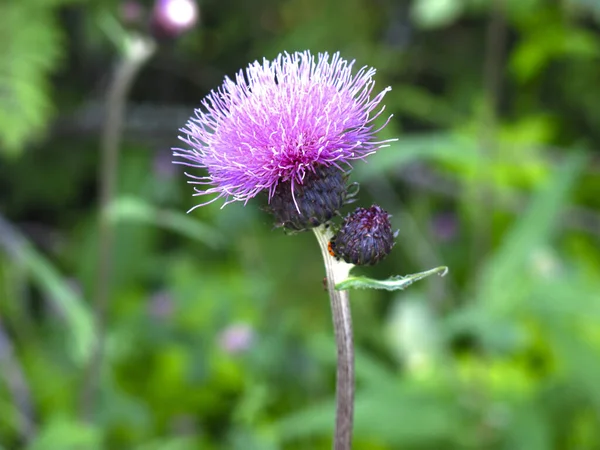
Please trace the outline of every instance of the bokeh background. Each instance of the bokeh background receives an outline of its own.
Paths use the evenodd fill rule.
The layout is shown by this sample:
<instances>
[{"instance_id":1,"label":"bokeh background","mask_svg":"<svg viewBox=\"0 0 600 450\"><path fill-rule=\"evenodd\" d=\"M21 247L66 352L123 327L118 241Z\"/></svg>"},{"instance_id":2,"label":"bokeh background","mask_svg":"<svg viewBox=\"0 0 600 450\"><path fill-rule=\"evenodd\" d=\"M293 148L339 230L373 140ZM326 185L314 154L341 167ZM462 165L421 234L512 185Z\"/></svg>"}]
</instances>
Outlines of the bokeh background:
<instances>
[{"instance_id":1,"label":"bokeh background","mask_svg":"<svg viewBox=\"0 0 600 450\"><path fill-rule=\"evenodd\" d=\"M600 3L595 0L201 0L196 19L165 17L165 1L4 0L0 12L0 449L47 450L330 449L334 414L335 348L320 252L311 232L289 236L275 229L258 200L245 206L212 204L185 214L195 203L180 166L171 165L170 148L178 145L177 133L205 94L252 61L287 50L340 51L343 57L377 68L377 87L393 86L384 101L394 117L379 137L399 140L356 166L351 178L361 184L360 205L380 204L393 215L393 223L400 231L394 251L381 265L358 272L381 278L448 265L448 276L426 278L402 292L356 291L352 293L357 353L356 450L427 449L600 450ZM126 100L117 165L102 166L107 150L106 123ZM100 220L100 191L112 182L115 176L115 194ZM136 64L129 88L115 91L115 81ZM99 269L99 249L113 248L108 273ZM102 323L103 352L93 347L96 322ZM97 305L98 285L107 288L107 305ZM140 48L151 50L146 61L134 61Z\"/></svg>"}]
</instances>

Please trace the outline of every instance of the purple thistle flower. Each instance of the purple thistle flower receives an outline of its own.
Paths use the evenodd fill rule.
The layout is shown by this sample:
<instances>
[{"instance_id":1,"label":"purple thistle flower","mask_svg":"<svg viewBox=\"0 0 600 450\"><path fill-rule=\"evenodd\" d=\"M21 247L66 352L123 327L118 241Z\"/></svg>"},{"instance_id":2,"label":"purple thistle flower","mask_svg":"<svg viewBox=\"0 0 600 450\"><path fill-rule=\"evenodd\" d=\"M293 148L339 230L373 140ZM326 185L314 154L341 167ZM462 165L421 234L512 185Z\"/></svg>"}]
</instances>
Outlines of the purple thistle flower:
<instances>
[{"instance_id":1,"label":"purple thistle flower","mask_svg":"<svg viewBox=\"0 0 600 450\"><path fill-rule=\"evenodd\" d=\"M316 58L308 51L291 54L281 54L272 61L255 62L235 76L235 81L227 77L222 86L208 95L202 102L202 106L180 131L185 134L179 138L192 147L188 150L176 148L173 155L183 160L174 162L196 168L206 168L209 174L205 176L186 174L190 179L188 183L207 187L196 187L194 196L215 195L213 199L194 207L202 206L221 198L225 200L224 205L237 201L246 202L265 190L271 200L279 183L290 182L293 195L295 186L301 185L309 173L314 174L318 166L342 168L353 160L363 159L391 141L377 141L374 137L373 121L383 112L384 107L376 110L389 87L373 97L375 69L364 67L352 76L353 61L348 62L335 53L330 60L328 53L320 54Z\"/></svg>"}]
</instances>

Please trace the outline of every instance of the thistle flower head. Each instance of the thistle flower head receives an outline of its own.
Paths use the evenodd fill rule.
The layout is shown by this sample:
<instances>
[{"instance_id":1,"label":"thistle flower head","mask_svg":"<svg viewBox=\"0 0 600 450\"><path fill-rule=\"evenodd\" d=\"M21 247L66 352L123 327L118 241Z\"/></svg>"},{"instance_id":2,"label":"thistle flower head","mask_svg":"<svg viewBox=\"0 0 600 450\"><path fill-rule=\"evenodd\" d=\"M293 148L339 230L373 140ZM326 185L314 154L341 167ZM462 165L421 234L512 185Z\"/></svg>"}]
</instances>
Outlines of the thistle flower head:
<instances>
[{"instance_id":1,"label":"thistle flower head","mask_svg":"<svg viewBox=\"0 0 600 450\"><path fill-rule=\"evenodd\" d=\"M320 167L336 167L341 170L353 160L362 159L385 145L389 141L376 141L373 122L384 110L377 107L390 87L373 96L375 69L364 67L353 75L353 62L346 61L337 53L331 57L326 53L314 56L308 51L300 53L281 54L272 61L255 62L235 76L235 80L226 78L222 86L208 95L202 102L202 106L181 130L180 139L192 148L174 149L175 163L208 170L206 175L188 174L190 184L196 184L194 196L215 195L199 207L223 197L225 204L237 201L246 202L265 190L271 200L280 184L289 183L292 195L297 185L302 185Z\"/></svg>"}]
</instances>

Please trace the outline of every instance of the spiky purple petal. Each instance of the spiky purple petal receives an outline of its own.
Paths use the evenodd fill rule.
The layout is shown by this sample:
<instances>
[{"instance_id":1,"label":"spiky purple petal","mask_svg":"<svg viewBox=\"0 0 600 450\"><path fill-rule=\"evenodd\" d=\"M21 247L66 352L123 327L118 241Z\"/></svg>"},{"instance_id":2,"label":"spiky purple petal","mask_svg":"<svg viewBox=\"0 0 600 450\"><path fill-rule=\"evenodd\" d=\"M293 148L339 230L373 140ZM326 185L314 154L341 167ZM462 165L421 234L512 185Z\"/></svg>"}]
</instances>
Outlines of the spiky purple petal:
<instances>
[{"instance_id":1,"label":"spiky purple petal","mask_svg":"<svg viewBox=\"0 0 600 450\"><path fill-rule=\"evenodd\" d=\"M256 62L237 74L234 81L227 77L222 86L208 95L202 102L202 106L181 130L180 139L192 149L174 149L175 163L197 168L207 168L207 176L199 176L188 173L189 183L206 187L195 187L195 196L215 194L214 198L203 205L224 197L226 204L236 201L246 202L262 191L267 191L271 199L279 183L289 181L293 184L302 184L307 172L314 172L317 166L336 166L349 165L352 160L361 159L387 145L387 141L375 141L373 122L383 111L384 107L376 110L389 87L372 97L375 69L364 67L352 75L353 62L348 62L335 53L330 59L327 53L319 54L317 58L306 51L292 54L282 53L273 61Z\"/></svg>"}]
</instances>

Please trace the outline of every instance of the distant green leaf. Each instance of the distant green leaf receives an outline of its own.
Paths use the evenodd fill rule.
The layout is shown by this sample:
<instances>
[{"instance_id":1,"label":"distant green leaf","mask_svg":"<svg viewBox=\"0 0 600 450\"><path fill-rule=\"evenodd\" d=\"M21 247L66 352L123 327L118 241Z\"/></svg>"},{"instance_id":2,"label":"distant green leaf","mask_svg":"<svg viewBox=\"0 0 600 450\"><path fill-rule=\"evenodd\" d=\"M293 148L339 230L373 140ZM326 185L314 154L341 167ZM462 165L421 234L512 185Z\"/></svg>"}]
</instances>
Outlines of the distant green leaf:
<instances>
[{"instance_id":1,"label":"distant green leaf","mask_svg":"<svg viewBox=\"0 0 600 450\"><path fill-rule=\"evenodd\" d=\"M57 449L64 450L98 450L102 449L101 442L101 435L99 431L93 427L77 421L54 416L53 420L46 423L44 427L31 445L26 449L31 450L53 450Z\"/></svg>"},{"instance_id":2,"label":"distant green leaf","mask_svg":"<svg viewBox=\"0 0 600 450\"><path fill-rule=\"evenodd\" d=\"M427 28L432 28L445 26L450 24L460 16L464 8L464 2L461 0L418 0L413 3L412 12L412 16L416 23L421 26Z\"/></svg>"},{"instance_id":3,"label":"distant green leaf","mask_svg":"<svg viewBox=\"0 0 600 450\"><path fill-rule=\"evenodd\" d=\"M488 261L484 269L481 286L481 298L488 299L499 297L509 299L514 289L521 289L517 283L518 277L529 257L550 238L557 225L557 218L563 206L566 202L568 193L584 166L585 159L581 153L575 153L566 159L562 167L556 169L554 176L549 177L549 182L537 194L533 199L531 205L509 232L503 237L503 244L495 254ZM516 299L520 296L512 296Z\"/></svg>"},{"instance_id":4,"label":"distant green leaf","mask_svg":"<svg viewBox=\"0 0 600 450\"><path fill-rule=\"evenodd\" d=\"M34 0L4 2L0 7L0 40L3 44L0 48L0 152L16 154L29 142L43 132L51 113L52 107L49 95L49 76L56 67L61 57L61 33L52 8L56 2L42 2Z\"/></svg>"},{"instance_id":5,"label":"distant green leaf","mask_svg":"<svg viewBox=\"0 0 600 450\"><path fill-rule=\"evenodd\" d=\"M413 162L433 159L439 161L470 164L474 164L479 156L477 144L475 138L454 133L430 133L426 134L413 134L402 136L388 148L371 156L366 164L357 164L353 171L358 179L367 179L380 176L391 171L396 171Z\"/></svg>"},{"instance_id":6,"label":"distant green leaf","mask_svg":"<svg viewBox=\"0 0 600 450\"><path fill-rule=\"evenodd\" d=\"M448 271L447 266L441 266L430 270L414 274L402 276L395 276L385 280L377 280L362 276L351 276L339 283L335 286L337 290L358 289L382 289L390 291L397 290L402 290L409 286L415 282L433 274L437 274L444 277Z\"/></svg>"},{"instance_id":7,"label":"distant green leaf","mask_svg":"<svg viewBox=\"0 0 600 450\"><path fill-rule=\"evenodd\" d=\"M320 436L332 434L335 414L335 405L333 399L329 401L317 404L288 416L278 422L275 426L276 431L284 441L313 436Z\"/></svg>"},{"instance_id":8,"label":"distant green leaf","mask_svg":"<svg viewBox=\"0 0 600 450\"><path fill-rule=\"evenodd\" d=\"M356 395L355 433L356 437L376 438L390 444L424 444L452 440L457 440L464 428L461 422L460 410L446 395L429 389L425 386L410 385L397 378L394 383L369 385L365 389L359 390ZM331 435L334 427L335 408L333 400L316 404L288 416L276 424L275 428L283 441Z\"/></svg>"},{"instance_id":9,"label":"distant green leaf","mask_svg":"<svg viewBox=\"0 0 600 450\"><path fill-rule=\"evenodd\" d=\"M199 241L212 248L218 248L223 244L224 240L223 236L215 229L202 223L198 220L177 211L172 210L160 209L138 198L132 197L123 197L114 201L109 212L111 219L117 222L133 222L150 224L168 229L188 238Z\"/></svg>"},{"instance_id":10,"label":"distant green leaf","mask_svg":"<svg viewBox=\"0 0 600 450\"><path fill-rule=\"evenodd\" d=\"M191 448L199 448L195 438L189 437L172 437L174 438L169 438L157 440L135 447L135 450L188 450Z\"/></svg>"},{"instance_id":11,"label":"distant green leaf","mask_svg":"<svg viewBox=\"0 0 600 450\"><path fill-rule=\"evenodd\" d=\"M357 392L355 410L355 433L357 437L363 436L380 439L390 445L399 446L393 448L415 448L412 446L425 445L432 446L426 448L445 448L435 443L458 441L465 428L461 422L462 417L459 409L452 402L432 389L428 390L418 386L402 385L399 379L397 386L393 389L381 389L372 386L368 389Z\"/></svg>"},{"instance_id":12,"label":"distant green leaf","mask_svg":"<svg viewBox=\"0 0 600 450\"><path fill-rule=\"evenodd\" d=\"M447 99L439 95L435 95L423 87L410 84L399 84L394 86L392 91L386 95L386 101L390 104L395 105L398 110L406 114L432 124L440 126L449 126L457 123L464 118L459 111L450 104Z\"/></svg>"},{"instance_id":13,"label":"distant green leaf","mask_svg":"<svg viewBox=\"0 0 600 450\"><path fill-rule=\"evenodd\" d=\"M91 354L94 339L93 324L91 313L83 299L67 282L47 258L39 252L15 229L7 222L0 217L0 248L3 248L9 257L25 267L29 272L31 277L56 305L64 315L70 334L69 342L74 359L80 363L85 362Z\"/></svg>"},{"instance_id":14,"label":"distant green leaf","mask_svg":"<svg viewBox=\"0 0 600 450\"><path fill-rule=\"evenodd\" d=\"M554 60L576 59L593 60L597 58L600 52L600 44L593 33L580 29L564 27L562 19L548 18L546 22L534 26L533 30L529 30L523 39L519 42L510 59L510 66L516 78L522 82L529 82L542 74L544 69Z\"/></svg>"}]
</instances>

